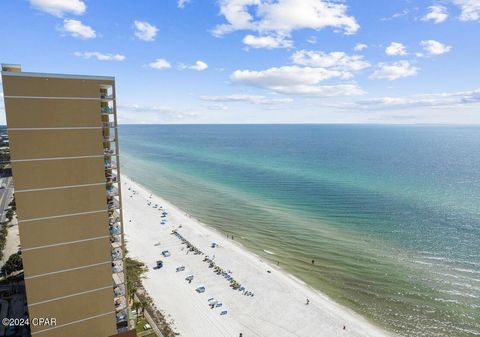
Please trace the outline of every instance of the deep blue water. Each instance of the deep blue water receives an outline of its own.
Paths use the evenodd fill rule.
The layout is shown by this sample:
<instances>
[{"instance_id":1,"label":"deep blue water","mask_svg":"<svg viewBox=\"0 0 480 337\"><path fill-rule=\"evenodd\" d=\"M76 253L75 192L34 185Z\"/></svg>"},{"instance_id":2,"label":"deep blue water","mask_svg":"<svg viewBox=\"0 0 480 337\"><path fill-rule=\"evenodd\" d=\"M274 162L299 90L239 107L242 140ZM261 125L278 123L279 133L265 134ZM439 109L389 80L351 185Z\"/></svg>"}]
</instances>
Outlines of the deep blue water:
<instances>
[{"instance_id":1,"label":"deep blue water","mask_svg":"<svg viewBox=\"0 0 480 337\"><path fill-rule=\"evenodd\" d=\"M246 247L281 264L286 269L332 297L392 331L408 336L480 336L480 127L464 126L283 125L133 125L120 127L121 164L123 172L208 224L226 233L235 234ZM272 255L265 254L265 250L276 253Z\"/></svg>"}]
</instances>

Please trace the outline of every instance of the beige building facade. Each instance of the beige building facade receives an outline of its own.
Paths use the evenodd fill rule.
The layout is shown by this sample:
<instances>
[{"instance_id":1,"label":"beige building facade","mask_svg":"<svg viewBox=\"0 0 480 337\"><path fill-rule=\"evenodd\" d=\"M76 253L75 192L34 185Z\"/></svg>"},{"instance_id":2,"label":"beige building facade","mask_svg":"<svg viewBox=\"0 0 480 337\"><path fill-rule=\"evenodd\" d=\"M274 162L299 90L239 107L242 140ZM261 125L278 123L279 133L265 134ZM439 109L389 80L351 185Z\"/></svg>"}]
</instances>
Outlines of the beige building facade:
<instances>
[{"instance_id":1,"label":"beige building facade","mask_svg":"<svg viewBox=\"0 0 480 337\"><path fill-rule=\"evenodd\" d=\"M114 77L49 74L22 72L19 65L2 65L2 74L7 127L10 140L10 152L28 305L29 318L56 318L56 326L31 326L32 335L40 337L71 336L106 337L128 330L128 313L126 293L125 256L122 220L115 87Z\"/></svg>"}]
</instances>

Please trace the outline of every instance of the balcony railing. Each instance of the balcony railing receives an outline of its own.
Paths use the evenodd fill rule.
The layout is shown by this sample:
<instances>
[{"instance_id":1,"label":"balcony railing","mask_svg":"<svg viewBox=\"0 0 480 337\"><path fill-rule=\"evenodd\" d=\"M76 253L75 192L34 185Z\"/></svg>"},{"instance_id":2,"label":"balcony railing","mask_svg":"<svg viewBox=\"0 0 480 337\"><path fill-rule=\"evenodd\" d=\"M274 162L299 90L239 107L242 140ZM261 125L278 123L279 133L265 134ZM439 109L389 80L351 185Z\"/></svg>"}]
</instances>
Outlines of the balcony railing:
<instances>
[{"instance_id":1,"label":"balcony railing","mask_svg":"<svg viewBox=\"0 0 480 337\"><path fill-rule=\"evenodd\" d=\"M113 114L113 108L109 107L101 107L101 113L104 114Z\"/></svg>"},{"instance_id":2,"label":"balcony railing","mask_svg":"<svg viewBox=\"0 0 480 337\"><path fill-rule=\"evenodd\" d=\"M105 94L101 93L100 96L101 99L105 99L110 100L108 99L113 99L113 95L109 94Z\"/></svg>"},{"instance_id":3,"label":"balcony railing","mask_svg":"<svg viewBox=\"0 0 480 337\"><path fill-rule=\"evenodd\" d=\"M103 137L103 141L104 143L111 142L115 142L115 138L113 137Z\"/></svg>"}]
</instances>

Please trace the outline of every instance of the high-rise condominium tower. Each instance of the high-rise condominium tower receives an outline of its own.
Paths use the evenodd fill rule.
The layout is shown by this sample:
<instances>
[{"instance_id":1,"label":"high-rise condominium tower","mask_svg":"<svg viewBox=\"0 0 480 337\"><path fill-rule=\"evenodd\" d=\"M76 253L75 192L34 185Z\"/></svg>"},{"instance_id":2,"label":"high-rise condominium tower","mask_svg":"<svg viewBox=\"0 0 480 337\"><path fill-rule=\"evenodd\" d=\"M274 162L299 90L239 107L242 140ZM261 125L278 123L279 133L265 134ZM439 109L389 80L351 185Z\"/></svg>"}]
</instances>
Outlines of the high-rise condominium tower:
<instances>
[{"instance_id":1,"label":"high-rise condominium tower","mask_svg":"<svg viewBox=\"0 0 480 337\"><path fill-rule=\"evenodd\" d=\"M115 81L113 77L32 73L22 72L18 65L2 65L2 74L6 116L10 146L12 168L29 314L30 318L56 318L56 326L31 326L32 335L40 337L63 336L107 337L128 330L128 312L126 294L120 184L115 94Z\"/></svg>"}]
</instances>

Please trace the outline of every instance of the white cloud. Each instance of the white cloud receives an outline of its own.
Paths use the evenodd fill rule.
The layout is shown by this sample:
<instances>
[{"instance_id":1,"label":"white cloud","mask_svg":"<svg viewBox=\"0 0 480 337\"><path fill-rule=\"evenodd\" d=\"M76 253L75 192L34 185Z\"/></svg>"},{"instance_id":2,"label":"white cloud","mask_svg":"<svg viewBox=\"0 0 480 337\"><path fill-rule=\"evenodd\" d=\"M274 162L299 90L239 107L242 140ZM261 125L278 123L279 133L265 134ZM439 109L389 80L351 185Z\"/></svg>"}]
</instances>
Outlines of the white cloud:
<instances>
[{"instance_id":1,"label":"white cloud","mask_svg":"<svg viewBox=\"0 0 480 337\"><path fill-rule=\"evenodd\" d=\"M208 105L205 107L209 110L228 110L228 106L227 106L223 104L210 104L212 105Z\"/></svg>"},{"instance_id":2,"label":"white cloud","mask_svg":"<svg viewBox=\"0 0 480 337\"><path fill-rule=\"evenodd\" d=\"M138 39L149 42L154 40L156 35L158 31L157 27L145 21L141 21L135 20L134 23L135 30L134 34Z\"/></svg>"},{"instance_id":3,"label":"white cloud","mask_svg":"<svg viewBox=\"0 0 480 337\"><path fill-rule=\"evenodd\" d=\"M293 47L293 41L289 39L284 36L275 36L271 35L267 36L260 36L246 35L243 40L243 43L248 46L254 48L264 48L268 49L281 48L289 48Z\"/></svg>"},{"instance_id":4,"label":"white cloud","mask_svg":"<svg viewBox=\"0 0 480 337\"><path fill-rule=\"evenodd\" d=\"M423 16L421 20L426 21L432 21L436 24L443 22L448 18L448 14L447 9L445 6L435 5L429 7L429 12L424 16Z\"/></svg>"},{"instance_id":5,"label":"white cloud","mask_svg":"<svg viewBox=\"0 0 480 337\"><path fill-rule=\"evenodd\" d=\"M184 64L179 65L179 68L182 69L189 69L199 71L203 71L207 69L208 68L208 64L200 60L198 60L192 65L182 65Z\"/></svg>"},{"instance_id":6,"label":"white cloud","mask_svg":"<svg viewBox=\"0 0 480 337\"><path fill-rule=\"evenodd\" d=\"M342 77L344 78L348 78L353 76L352 72L356 72L371 66L369 62L364 61L362 55L348 55L343 52L337 52L325 53L321 51L313 51L301 50L294 53L291 58L294 63L299 65L315 67L330 68L343 72Z\"/></svg>"},{"instance_id":7,"label":"white cloud","mask_svg":"<svg viewBox=\"0 0 480 337\"><path fill-rule=\"evenodd\" d=\"M310 36L306 41L311 44L316 44L317 42L317 38L314 36Z\"/></svg>"},{"instance_id":8,"label":"white cloud","mask_svg":"<svg viewBox=\"0 0 480 337\"><path fill-rule=\"evenodd\" d=\"M197 60L195 63L195 65L190 66L190 70L191 69L199 71L202 71L207 69L208 67L207 63L204 62L200 60Z\"/></svg>"},{"instance_id":9,"label":"white cloud","mask_svg":"<svg viewBox=\"0 0 480 337\"><path fill-rule=\"evenodd\" d=\"M410 13L410 10L408 9L403 9L402 11L394 13L394 14L389 17L384 17L380 19L383 21L387 21L395 19L406 16Z\"/></svg>"},{"instance_id":10,"label":"white cloud","mask_svg":"<svg viewBox=\"0 0 480 337\"><path fill-rule=\"evenodd\" d=\"M364 93L357 85L353 84L333 85L325 86L319 85L320 82L328 79L342 77L344 72L331 69L306 67L292 66L284 66L279 68L275 67L261 71L247 70L236 70L231 76L231 82L238 83L267 89L284 94L293 94L319 96L359 95Z\"/></svg>"},{"instance_id":11,"label":"white cloud","mask_svg":"<svg viewBox=\"0 0 480 337\"><path fill-rule=\"evenodd\" d=\"M407 53L407 48L401 43L395 42L391 42L391 44L385 49L385 53L388 55L392 56L401 55L406 55Z\"/></svg>"},{"instance_id":12,"label":"white cloud","mask_svg":"<svg viewBox=\"0 0 480 337\"><path fill-rule=\"evenodd\" d=\"M480 21L480 1L478 0L453 0L453 3L460 7L461 11L460 20L463 21Z\"/></svg>"},{"instance_id":13,"label":"white cloud","mask_svg":"<svg viewBox=\"0 0 480 337\"><path fill-rule=\"evenodd\" d=\"M157 59L147 65L151 68L160 70L165 69L171 68L171 63L164 59Z\"/></svg>"},{"instance_id":14,"label":"white cloud","mask_svg":"<svg viewBox=\"0 0 480 337\"><path fill-rule=\"evenodd\" d=\"M200 99L204 101L221 102L223 103L228 102L244 102L253 104L266 105L282 104L287 103L293 102L293 99L289 98L269 98L265 96L259 95L234 94L233 95L215 96L200 96Z\"/></svg>"},{"instance_id":15,"label":"white cloud","mask_svg":"<svg viewBox=\"0 0 480 337\"><path fill-rule=\"evenodd\" d=\"M225 18L227 23L216 26L213 32L214 35L219 36L238 30L251 30L265 34L270 33L274 33L278 35L289 35L292 31L307 28L318 30L328 27L331 27L338 31L342 31L346 34L353 34L360 28L354 17L346 15L347 6L340 3L329 2L322 0L280 0L276 1L266 0L220 0L220 12Z\"/></svg>"},{"instance_id":16,"label":"white cloud","mask_svg":"<svg viewBox=\"0 0 480 337\"><path fill-rule=\"evenodd\" d=\"M72 36L76 38L83 39L92 39L96 37L96 32L90 26L84 25L81 21L72 19L65 19L63 23L63 28L62 26L61 31L69 33Z\"/></svg>"},{"instance_id":17,"label":"white cloud","mask_svg":"<svg viewBox=\"0 0 480 337\"><path fill-rule=\"evenodd\" d=\"M416 76L418 68L411 65L408 61L403 60L401 61L395 62L391 64L384 63L380 63L378 69L369 77L372 79L386 79L391 81L394 80L405 77Z\"/></svg>"},{"instance_id":18,"label":"white cloud","mask_svg":"<svg viewBox=\"0 0 480 337\"><path fill-rule=\"evenodd\" d=\"M178 8L182 8L182 9L184 8L186 4L187 4L192 0L178 0L177 3Z\"/></svg>"},{"instance_id":19,"label":"white cloud","mask_svg":"<svg viewBox=\"0 0 480 337\"><path fill-rule=\"evenodd\" d=\"M368 48L369 47L365 44L361 43L357 43L354 47L353 50L356 51L361 51Z\"/></svg>"},{"instance_id":20,"label":"white cloud","mask_svg":"<svg viewBox=\"0 0 480 337\"><path fill-rule=\"evenodd\" d=\"M34 7L40 10L55 16L60 17L67 13L78 15L83 14L86 10L86 6L84 1L78 0L30 0L30 4Z\"/></svg>"},{"instance_id":21,"label":"white cloud","mask_svg":"<svg viewBox=\"0 0 480 337\"><path fill-rule=\"evenodd\" d=\"M399 109L404 109L416 107L436 107L455 106L471 104L480 104L480 89L475 90L446 93L421 94L403 97L382 97L357 101L354 103L356 107L361 107L369 109L390 109L394 108Z\"/></svg>"},{"instance_id":22,"label":"white cloud","mask_svg":"<svg viewBox=\"0 0 480 337\"><path fill-rule=\"evenodd\" d=\"M444 54L450 51L452 47L446 45L434 40L428 40L424 41L421 41L421 44L428 55L439 55Z\"/></svg>"},{"instance_id":23,"label":"white cloud","mask_svg":"<svg viewBox=\"0 0 480 337\"><path fill-rule=\"evenodd\" d=\"M81 57L86 59L95 58L100 61L121 61L125 60L125 56L121 54L106 54L98 52L75 52L74 55L78 57Z\"/></svg>"}]
</instances>

